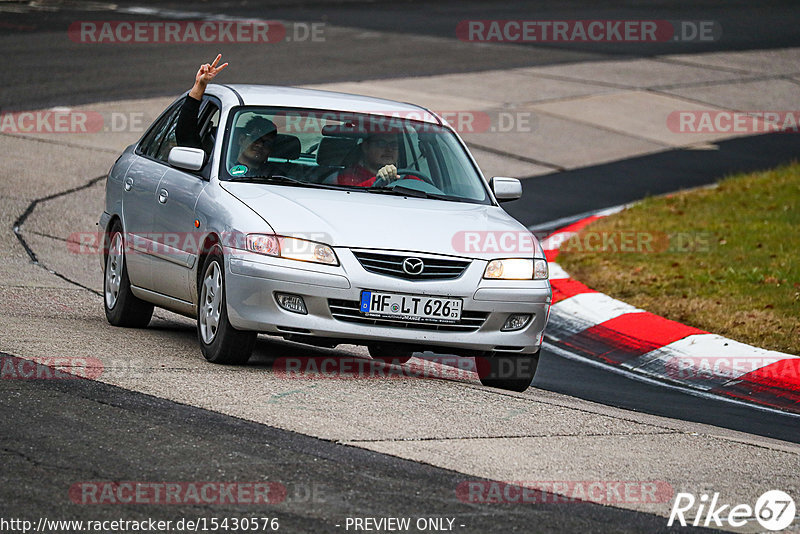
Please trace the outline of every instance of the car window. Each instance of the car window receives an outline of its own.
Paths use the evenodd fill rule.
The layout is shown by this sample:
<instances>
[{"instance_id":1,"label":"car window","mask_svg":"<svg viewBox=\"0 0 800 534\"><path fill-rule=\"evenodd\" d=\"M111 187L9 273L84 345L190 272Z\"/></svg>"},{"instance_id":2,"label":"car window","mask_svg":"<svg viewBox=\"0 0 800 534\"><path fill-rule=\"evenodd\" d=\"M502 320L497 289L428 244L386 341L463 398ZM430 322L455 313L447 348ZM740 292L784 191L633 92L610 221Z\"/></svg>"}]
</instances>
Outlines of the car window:
<instances>
[{"instance_id":1,"label":"car window","mask_svg":"<svg viewBox=\"0 0 800 534\"><path fill-rule=\"evenodd\" d=\"M220 110L215 104L211 103L208 107L212 110L209 114L209 123L211 127L215 130L217 129L219 124Z\"/></svg>"},{"instance_id":2,"label":"car window","mask_svg":"<svg viewBox=\"0 0 800 534\"><path fill-rule=\"evenodd\" d=\"M164 138L168 131L168 126L176 121L178 113L183 102L183 98L172 106L150 129L144 137L139 147L141 153L147 156L156 158Z\"/></svg>"},{"instance_id":3,"label":"car window","mask_svg":"<svg viewBox=\"0 0 800 534\"><path fill-rule=\"evenodd\" d=\"M153 157L167 163L169 154L172 148L178 146L176 138L177 119L178 119L179 110L170 116L170 117L165 126L161 142L157 151Z\"/></svg>"},{"instance_id":4,"label":"car window","mask_svg":"<svg viewBox=\"0 0 800 534\"><path fill-rule=\"evenodd\" d=\"M430 149L427 143L422 141L416 131L412 131L407 135L402 136L403 144L400 153L400 159L404 168L412 168L420 171L430 176L438 176L438 170L437 161L431 157Z\"/></svg>"},{"instance_id":5,"label":"car window","mask_svg":"<svg viewBox=\"0 0 800 534\"><path fill-rule=\"evenodd\" d=\"M212 101L206 100L203 108L200 113L199 120L199 129L202 147L208 156L211 153L216 139L218 129L220 113L219 107Z\"/></svg>"}]
</instances>

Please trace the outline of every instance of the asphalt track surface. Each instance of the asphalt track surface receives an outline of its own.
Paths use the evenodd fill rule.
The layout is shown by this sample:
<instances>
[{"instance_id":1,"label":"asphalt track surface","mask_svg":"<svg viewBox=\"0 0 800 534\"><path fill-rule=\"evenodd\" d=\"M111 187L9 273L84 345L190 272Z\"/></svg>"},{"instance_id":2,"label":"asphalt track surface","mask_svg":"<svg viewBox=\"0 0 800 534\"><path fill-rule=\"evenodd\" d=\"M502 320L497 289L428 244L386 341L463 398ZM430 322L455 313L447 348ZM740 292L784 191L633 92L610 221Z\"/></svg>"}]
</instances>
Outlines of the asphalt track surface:
<instances>
[{"instance_id":1,"label":"asphalt track surface","mask_svg":"<svg viewBox=\"0 0 800 534\"><path fill-rule=\"evenodd\" d=\"M475 533L527 531L531 524L540 532L656 532L665 530L663 518L587 503L553 503L553 496L541 495L542 504L527 506L510 503L488 507L461 502L453 490L462 482L476 478L418 463L277 429L140 394L88 380L17 381L5 386L0 402L5 413L13 413L21 424L4 439L0 514L4 517L33 516L76 518L141 520L152 516L162 520L201 517L278 517L283 532L343 532L345 517L362 516L409 517L420 513L456 519L454 531ZM111 480L123 481L156 480L171 481L208 480L278 482L285 487L285 500L271 505L204 505L100 506L87 512L86 506L64 501L64 495L75 480ZM19 473L26 473L25 487L20 487Z\"/></svg>"},{"instance_id":2,"label":"asphalt track surface","mask_svg":"<svg viewBox=\"0 0 800 534\"><path fill-rule=\"evenodd\" d=\"M116 11L104 9L105 2L47 1L54 9L28 9L3 14L0 36L7 64L0 93L2 110L37 109L50 106L175 94L187 90L186 73L196 71L198 57L213 57L220 48L227 60L249 75L240 82L287 85L390 78L556 64L580 61L602 61L667 53L674 54L732 50L765 49L797 46L800 6L795 2L774 0L755 3L743 0L726 2L723 10L717 1L640 3L579 1L568 2L504 2L447 0L435 2L399 1L331 1L275 0L263 2L159 2L151 0L115 2ZM65 37L71 23L86 20L166 20L170 10L180 13L205 13L273 20L319 22L362 30L348 39L328 39L324 42L284 42L259 46L248 44L205 45L133 44L99 46L71 41ZM724 38L712 42L618 43L579 43L481 44L465 43L455 38L456 25L464 19L566 19L712 20L722 25ZM158 15L144 16L118 10L138 6L163 10ZM11 1L1 5L16 6L28 3Z\"/></svg>"},{"instance_id":3,"label":"asphalt track surface","mask_svg":"<svg viewBox=\"0 0 800 534\"><path fill-rule=\"evenodd\" d=\"M86 380L59 381L1 381L4 419L0 511L3 517L53 515L78 518L86 509L63 501L64 493L73 480L280 480L289 488L289 498L274 507L287 531L342 531L332 525L346 516L363 515L402 516L425 512L457 518L462 532L527 531L535 524L537 531L660 531L666 527L661 517L591 504L479 507L459 502L451 489L466 476L446 470L269 427ZM398 47L426 49L425 40L415 36L451 37L456 21L471 18L527 18L534 11L539 18L648 18L721 20L731 37L720 43L686 45L678 52L799 46L796 28L800 6L793 2L764 2L756 17L748 3L729 3L721 11L716 3L662 4L663 13L647 8L597 7L594 2L574 2L568 10L517 2L500 8L480 2L324 3L268 2L258 6L203 3L203 11L265 18L314 20L390 34L366 51L352 44L329 44L323 54L317 49L300 50L301 60L282 55L278 45L262 54L232 46L225 56L252 70L253 83L298 84L503 68L616 58L630 52L613 44L601 47L493 45L477 50L455 40L420 57L396 54ZM61 3L57 10L3 14L0 39L14 68L6 72L0 98L3 111L178 93L186 88L186 72L193 73L199 55L212 56L217 47L146 46L98 49L87 55L79 44L64 42L65 27L78 18L120 20L119 14L85 10L81 3ZM729 172L770 167L797 157L797 142L790 136L770 135L723 142L716 152L676 151L536 178L535 186L527 182L522 200L508 205L508 211L530 226L684 187L706 184ZM638 382L545 352L534 386L614 406L799 442L797 419ZM213 514L212 507L99 507L91 512L95 518L182 517ZM202 9L193 4L135 3L191 11ZM631 177L604 189L598 175ZM320 484L320 499L307 498L306 488ZM251 510L227 508L218 513L249 515ZM637 49L637 55L658 54L661 48Z\"/></svg>"}]
</instances>

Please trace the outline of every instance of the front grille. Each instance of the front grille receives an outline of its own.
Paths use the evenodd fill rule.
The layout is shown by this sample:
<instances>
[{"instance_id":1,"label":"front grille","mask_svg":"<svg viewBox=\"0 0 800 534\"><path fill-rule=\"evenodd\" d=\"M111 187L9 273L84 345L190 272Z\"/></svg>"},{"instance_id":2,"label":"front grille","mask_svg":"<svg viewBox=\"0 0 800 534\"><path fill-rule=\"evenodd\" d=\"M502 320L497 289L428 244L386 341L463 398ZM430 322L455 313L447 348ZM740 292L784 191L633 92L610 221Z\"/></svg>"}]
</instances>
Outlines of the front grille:
<instances>
[{"instance_id":1,"label":"front grille","mask_svg":"<svg viewBox=\"0 0 800 534\"><path fill-rule=\"evenodd\" d=\"M470 263L470 260L464 260L433 258L421 256L388 254L360 251L352 251L365 270L373 273L410 280L448 280L455 279L461 276ZM403 262L408 258L416 258L424 261L424 268L421 274L408 274L403 268Z\"/></svg>"},{"instance_id":2,"label":"front grille","mask_svg":"<svg viewBox=\"0 0 800 534\"><path fill-rule=\"evenodd\" d=\"M470 332L477 331L483 324L488 316L488 312L480 312L463 310L461 320L457 323L410 322L399 320L369 317L361 314L359 301L329 299L328 302L330 311L333 317L338 320L366 325L383 326L409 329L456 332Z\"/></svg>"}]
</instances>

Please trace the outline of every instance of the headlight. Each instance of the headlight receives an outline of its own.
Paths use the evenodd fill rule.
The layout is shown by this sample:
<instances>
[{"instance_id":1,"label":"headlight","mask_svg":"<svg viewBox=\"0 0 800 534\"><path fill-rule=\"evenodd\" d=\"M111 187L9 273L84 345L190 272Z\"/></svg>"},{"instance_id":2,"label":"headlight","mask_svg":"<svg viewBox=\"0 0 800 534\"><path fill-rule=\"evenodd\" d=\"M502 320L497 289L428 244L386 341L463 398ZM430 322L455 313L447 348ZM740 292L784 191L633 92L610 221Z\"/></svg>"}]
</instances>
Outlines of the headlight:
<instances>
[{"instance_id":1,"label":"headlight","mask_svg":"<svg viewBox=\"0 0 800 534\"><path fill-rule=\"evenodd\" d=\"M258 234L247 234L247 250L255 253L302 261L334 265L339 265L338 260L332 248L327 245L311 241L296 238L272 235Z\"/></svg>"},{"instance_id":2,"label":"headlight","mask_svg":"<svg viewBox=\"0 0 800 534\"><path fill-rule=\"evenodd\" d=\"M548 278L548 271L547 260L538 258L532 259L521 259L503 259L490 261L487 266L484 275L484 279L492 279L539 280Z\"/></svg>"}]
</instances>

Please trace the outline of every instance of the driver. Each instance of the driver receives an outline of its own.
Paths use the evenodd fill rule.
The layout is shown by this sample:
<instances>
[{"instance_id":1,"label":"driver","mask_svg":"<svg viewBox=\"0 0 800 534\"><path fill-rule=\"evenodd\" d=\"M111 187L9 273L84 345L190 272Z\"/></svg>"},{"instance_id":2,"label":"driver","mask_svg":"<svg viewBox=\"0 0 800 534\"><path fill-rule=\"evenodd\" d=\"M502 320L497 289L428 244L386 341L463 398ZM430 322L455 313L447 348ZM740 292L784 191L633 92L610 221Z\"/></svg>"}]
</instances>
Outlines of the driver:
<instances>
[{"instance_id":1,"label":"driver","mask_svg":"<svg viewBox=\"0 0 800 534\"><path fill-rule=\"evenodd\" d=\"M397 163L399 152L399 142L397 134L389 133L373 133L363 140L359 146L360 150L360 158L354 166L344 170L338 175L337 184L341 185L362 187L381 186L398 180ZM419 179L414 176L406 176L406 178Z\"/></svg>"}]
</instances>

